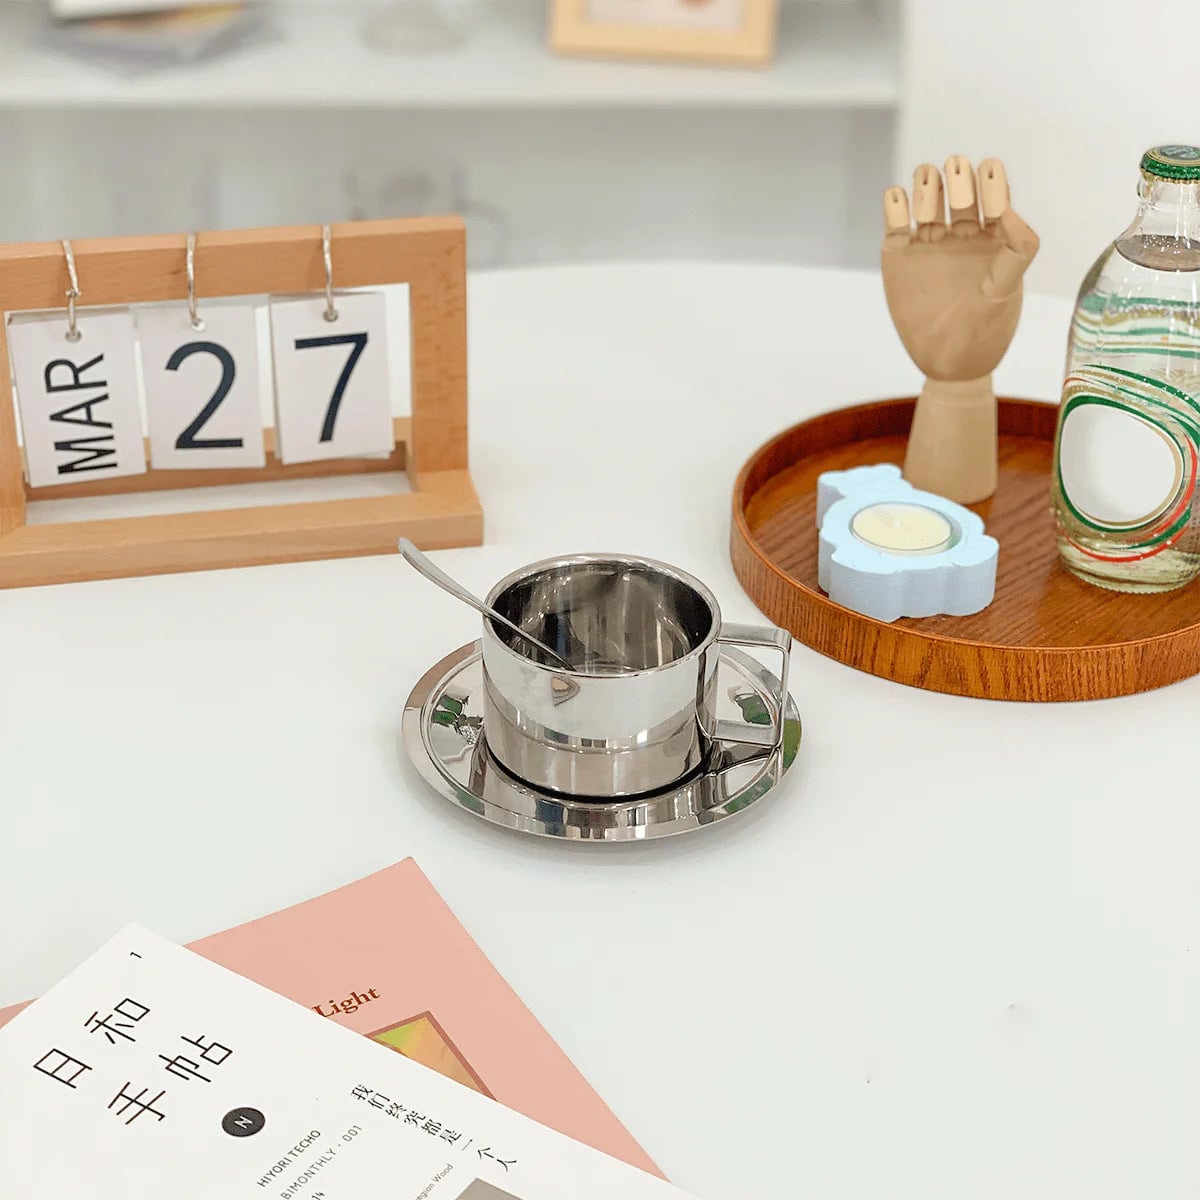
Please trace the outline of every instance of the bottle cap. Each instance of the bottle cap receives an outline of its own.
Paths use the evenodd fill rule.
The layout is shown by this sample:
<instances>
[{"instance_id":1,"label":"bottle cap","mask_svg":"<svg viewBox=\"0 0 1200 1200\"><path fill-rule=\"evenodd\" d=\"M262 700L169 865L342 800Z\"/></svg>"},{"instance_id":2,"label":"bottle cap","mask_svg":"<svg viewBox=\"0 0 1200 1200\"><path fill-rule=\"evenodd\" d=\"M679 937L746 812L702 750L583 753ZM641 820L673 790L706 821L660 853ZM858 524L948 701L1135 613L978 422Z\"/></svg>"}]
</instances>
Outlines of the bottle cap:
<instances>
[{"instance_id":1,"label":"bottle cap","mask_svg":"<svg viewBox=\"0 0 1200 1200\"><path fill-rule=\"evenodd\" d=\"M1145 153L1140 164L1143 171L1160 178L1189 181L1200 181L1200 147L1183 144L1169 144L1152 148Z\"/></svg>"}]
</instances>

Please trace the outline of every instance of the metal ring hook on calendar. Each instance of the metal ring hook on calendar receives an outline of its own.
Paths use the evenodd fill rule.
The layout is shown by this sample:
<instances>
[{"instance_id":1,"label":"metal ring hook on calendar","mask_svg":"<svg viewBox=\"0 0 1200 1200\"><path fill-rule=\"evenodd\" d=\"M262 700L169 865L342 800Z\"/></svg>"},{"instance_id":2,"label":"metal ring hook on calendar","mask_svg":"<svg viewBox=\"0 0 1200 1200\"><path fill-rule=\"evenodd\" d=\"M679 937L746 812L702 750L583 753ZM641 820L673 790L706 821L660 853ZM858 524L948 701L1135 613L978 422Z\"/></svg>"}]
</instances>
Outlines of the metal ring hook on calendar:
<instances>
[{"instance_id":1,"label":"metal ring hook on calendar","mask_svg":"<svg viewBox=\"0 0 1200 1200\"><path fill-rule=\"evenodd\" d=\"M323 224L322 229L322 242L323 262L325 274L325 304L324 319L328 322L334 322L338 320L339 314L334 302L333 283L332 250L332 236L330 224Z\"/></svg>"},{"instance_id":2,"label":"metal ring hook on calendar","mask_svg":"<svg viewBox=\"0 0 1200 1200\"><path fill-rule=\"evenodd\" d=\"M190 327L197 332L205 331L205 322L199 315L195 279L195 263L197 235L193 232L187 235L185 268L186 272L187 300Z\"/></svg>"},{"instance_id":3,"label":"metal ring hook on calendar","mask_svg":"<svg viewBox=\"0 0 1200 1200\"><path fill-rule=\"evenodd\" d=\"M80 341L81 335L77 323L76 303L81 295L72 245L69 239L62 239L62 245L65 257L69 280L69 286L65 294L67 301L68 328L65 336L68 341L73 342Z\"/></svg>"}]
</instances>

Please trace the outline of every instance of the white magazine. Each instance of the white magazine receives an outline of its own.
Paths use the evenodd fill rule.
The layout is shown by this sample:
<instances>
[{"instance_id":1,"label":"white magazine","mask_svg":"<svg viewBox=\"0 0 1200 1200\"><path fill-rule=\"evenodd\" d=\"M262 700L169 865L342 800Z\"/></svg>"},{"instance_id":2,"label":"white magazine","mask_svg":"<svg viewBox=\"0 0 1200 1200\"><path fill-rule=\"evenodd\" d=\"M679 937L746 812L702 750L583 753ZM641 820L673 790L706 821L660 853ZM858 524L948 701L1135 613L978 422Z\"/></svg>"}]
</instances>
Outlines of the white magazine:
<instances>
[{"instance_id":1,"label":"white magazine","mask_svg":"<svg viewBox=\"0 0 1200 1200\"><path fill-rule=\"evenodd\" d=\"M247 1200L266 1197L302 1200L662 1200L685 1195L671 1185L521 1116L510 1109L137 926L132 925L0 1031L0 1197L87 1197L91 1200ZM320 947L296 947L296 953L320 953Z\"/></svg>"}]
</instances>

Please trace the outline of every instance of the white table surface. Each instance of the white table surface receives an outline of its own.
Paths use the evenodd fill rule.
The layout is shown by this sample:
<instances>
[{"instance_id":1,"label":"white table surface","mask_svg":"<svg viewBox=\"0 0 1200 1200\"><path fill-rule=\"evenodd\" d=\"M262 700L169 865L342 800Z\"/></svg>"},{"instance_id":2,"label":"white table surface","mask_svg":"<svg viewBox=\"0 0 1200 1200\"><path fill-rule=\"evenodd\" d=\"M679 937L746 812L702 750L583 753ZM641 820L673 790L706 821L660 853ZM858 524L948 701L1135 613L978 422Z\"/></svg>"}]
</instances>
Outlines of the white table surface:
<instances>
[{"instance_id":1,"label":"white table surface","mask_svg":"<svg viewBox=\"0 0 1200 1200\"><path fill-rule=\"evenodd\" d=\"M796 648L793 689L806 724L800 759L780 793L731 823L671 841L619 847L551 844L492 829L429 794L398 746L398 719L410 687L432 662L477 634L474 618L391 556L0 592L0 1004L37 994L130 919L182 942L293 903L413 854L487 953L671 1178L707 1199L1195 1196L1200 1046L1200 811L1192 759L1200 680L1120 701L1051 706L988 703L905 689ZM874 274L747 266L572 267L490 274L470 283L472 465L487 517L487 546L439 554L440 564L479 591L520 563L557 552L608 549L659 555L704 577L734 620L757 616L733 577L727 551L731 483L745 456L782 426L830 407L914 390L919 382L890 325ZM996 384L1009 395L1056 396L1069 304L1033 296Z\"/></svg>"}]
</instances>

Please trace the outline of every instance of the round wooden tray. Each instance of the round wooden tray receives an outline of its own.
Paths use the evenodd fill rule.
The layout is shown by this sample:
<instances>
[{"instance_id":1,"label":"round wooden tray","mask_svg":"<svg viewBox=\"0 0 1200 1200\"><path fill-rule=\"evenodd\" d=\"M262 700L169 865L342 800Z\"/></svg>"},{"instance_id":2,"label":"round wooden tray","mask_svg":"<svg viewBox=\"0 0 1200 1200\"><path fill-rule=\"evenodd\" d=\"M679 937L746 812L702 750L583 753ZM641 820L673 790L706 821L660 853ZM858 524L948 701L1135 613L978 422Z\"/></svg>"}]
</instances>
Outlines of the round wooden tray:
<instances>
[{"instance_id":1,"label":"round wooden tray","mask_svg":"<svg viewBox=\"0 0 1200 1200\"><path fill-rule=\"evenodd\" d=\"M815 524L816 478L824 471L884 462L901 464L916 399L904 398L859 405L819 416L786 430L758 450L743 467L734 489L731 549L735 573L750 596L768 617L820 652L855 667L909 685L961 695L1005 700L1060 701L1102 698L1152 689L1200 672L1200 585L1158 595L1122 595L1081 582L1059 565L1049 505L1049 479L1057 412L1053 404L1000 398L999 487L992 498L974 507L1000 544L996 597L989 607L974 616L902 619L889 625L834 604L818 587L818 536Z\"/></svg>"}]
</instances>

